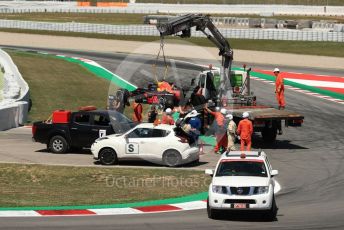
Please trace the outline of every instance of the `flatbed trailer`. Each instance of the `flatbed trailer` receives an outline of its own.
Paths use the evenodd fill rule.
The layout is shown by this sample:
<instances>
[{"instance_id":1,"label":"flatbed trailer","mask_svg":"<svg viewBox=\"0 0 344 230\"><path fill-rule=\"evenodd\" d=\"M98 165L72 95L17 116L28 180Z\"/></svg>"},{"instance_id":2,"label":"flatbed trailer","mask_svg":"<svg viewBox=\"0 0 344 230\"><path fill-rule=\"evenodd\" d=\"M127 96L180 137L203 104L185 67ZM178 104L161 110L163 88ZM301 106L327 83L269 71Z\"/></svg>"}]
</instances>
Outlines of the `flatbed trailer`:
<instances>
[{"instance_id":1,"label":"flatbed trailer","mask_svg":"<svg viewBox=\"0 0 344 230\"><path fill-rule=\"evenodd\" d=\"M254 132L261 132L264 141L270 143L276 141L277 132L282 130L282 123L284 122L285 127L291 126L292 127L298 127L302 125L304 118L305 117L293 111L285 110L279 110L271 107L265 106L261 106L257 105L255 106L235 106L227 107L228 110L232 112L235 122L238 123L242 118L243 112L249 112L249 118L253 123L254 128Z\"/></svg>"}]
</instances>

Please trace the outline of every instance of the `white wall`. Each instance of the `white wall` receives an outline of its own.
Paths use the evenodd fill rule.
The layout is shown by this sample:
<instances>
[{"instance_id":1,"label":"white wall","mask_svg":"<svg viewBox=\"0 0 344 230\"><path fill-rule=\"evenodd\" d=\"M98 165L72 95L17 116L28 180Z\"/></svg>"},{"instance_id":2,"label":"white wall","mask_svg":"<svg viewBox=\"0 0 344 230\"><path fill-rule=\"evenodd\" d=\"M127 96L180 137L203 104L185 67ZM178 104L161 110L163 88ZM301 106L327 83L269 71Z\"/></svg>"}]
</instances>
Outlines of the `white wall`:
<instances>
[{"instance_id":1,"label":"white wall","mask_svg":"<svg viewBox=\"0 0 344 230\"><path fill-rule=\"evenodd\" d=\"M29 89L28 85L22 77L17 67L13 62L11 58L7 53L0 49L0 65L4 67L5 70L4 79L3 100L0 103L0 131L24 125L27 120L28 113L29 97Z\"/></svg>"},{"instance_id":2,"label":"white wall","mask_svg":"<svg viewBox=\"0 0 344 230\"><path fill-rule=\"evenodd\" d=\"M46 22L23 21L17 20L4 20L0 19L0 28L13 28L37 30L59 31L70 32L94 33L105 34L125 35L150 36L159 36L159 33L155 26L151 25L113 25L103 24L81 23L68 22L64 23ZM344 42L344 32L330 32L326 30L300 30L278 29L247 29L225 28L219 28L219 31L227 38L257 39L280 40L318 41ZM192 28L192 37L206 37L203 33Z\"/></svg>"}]
</instances>

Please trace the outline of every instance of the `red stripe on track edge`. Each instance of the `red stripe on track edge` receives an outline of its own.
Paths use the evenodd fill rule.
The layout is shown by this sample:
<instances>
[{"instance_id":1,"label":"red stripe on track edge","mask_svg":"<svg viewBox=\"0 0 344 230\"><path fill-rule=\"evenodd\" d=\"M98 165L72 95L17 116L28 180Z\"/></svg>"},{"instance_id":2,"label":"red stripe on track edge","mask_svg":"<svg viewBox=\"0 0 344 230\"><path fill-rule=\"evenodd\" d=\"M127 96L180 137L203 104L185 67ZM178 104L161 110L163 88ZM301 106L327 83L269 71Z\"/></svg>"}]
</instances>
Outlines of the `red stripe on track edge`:
<instances>
[{"instance_id":1,"label":"red stripe on track edge","mask_svg":"<svg viewBox=\"0 0 344 230\"><path fill-rule=\"evenodd\" d=\"M155 206L139 207L135 207L134 209L144 212L155 212L172 211L178 211L183 209L174 206L168 205L158 205L160 206Z\"/></svg>"},{"instance_id":2,"label":"red stripe on track edge","mask_svg":"<svg viewBox=\"0 0 344 230\"><path fill-rule=\"evenodd\" d=\"M339 82L344 82L344 77L340 76L333 76L327 75L329 76L312 74L300 73L295 73L285 72L281 72L280 75L281 75L285 78L296 79L307 80L320 81ZM257 72L274 76L274 75L273 71L256 69L253 71Z\"/></svg>"},{"instance_id":3,"label":"red stripe on track edge","mask_svg":"<svg viewBox=\"0 0 344 230\"><path fill-rule=\"evenodd\" d=\"M73 215L93 215L97 214L93 212L88 210L39 210L35 212L39 213L40 215L47 216L56 216Z\"/></svg>"}]
</instances>

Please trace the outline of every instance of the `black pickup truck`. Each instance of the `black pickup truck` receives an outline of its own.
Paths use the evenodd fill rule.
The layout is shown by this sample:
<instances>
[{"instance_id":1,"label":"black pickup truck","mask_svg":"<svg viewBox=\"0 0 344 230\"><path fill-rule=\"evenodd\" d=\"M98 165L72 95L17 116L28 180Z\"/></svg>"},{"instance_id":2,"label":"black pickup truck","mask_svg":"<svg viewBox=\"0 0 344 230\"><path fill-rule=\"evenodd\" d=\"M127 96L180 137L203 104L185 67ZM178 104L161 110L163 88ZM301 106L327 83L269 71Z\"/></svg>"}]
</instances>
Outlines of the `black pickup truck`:
<instances>
[{"instance_id":1,"label":"black pickup truck","mask_svg":"<svg viewBox=\"0 0 344 230\"><path fill-rule=\"evenodd\" d=\"M66 153L71 148L89 148L96 139L102 136L124 132L135 126L135 123L122 114L116 111L100 110L94 110L92 111L86 111L72 112L68 123L48 123L41 121L34 123L32 127L33 141L47 144L47 148L54 153Z\"/></svg>"}]
</instances>

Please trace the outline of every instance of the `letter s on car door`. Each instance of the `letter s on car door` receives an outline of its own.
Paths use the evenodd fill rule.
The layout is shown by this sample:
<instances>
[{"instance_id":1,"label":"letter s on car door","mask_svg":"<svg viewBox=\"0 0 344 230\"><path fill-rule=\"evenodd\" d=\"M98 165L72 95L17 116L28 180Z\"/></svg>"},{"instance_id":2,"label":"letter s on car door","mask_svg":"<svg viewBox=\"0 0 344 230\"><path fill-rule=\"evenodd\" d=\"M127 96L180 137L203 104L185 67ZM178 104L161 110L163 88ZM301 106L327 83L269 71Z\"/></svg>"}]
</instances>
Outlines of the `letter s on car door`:
<instances>
[{"instance_id":1,"label":"letter s on car door","mask_svg":"<svg viewBox=\"0 0 344 230\"><path fill-rule=\"evenodd\" d=\"M139 145L136 143L127 143L126 146L126 154L139 154Z\"/></svg>"},{"instance_id":2,"label":"letter s on car door","mask_svg":"<svg viewBox=\"0 0 344 230\"><path fill-rule=\"evenodd\" d=\"M140 155L144 153L142 148L145 143L145 141L143 141L151 136L151 129L147 128L137 128L135 129L127 135L128 141L126 144L125 149L125 154L128 155L126 156L134 154L132 155L140 154Z\"/></svg>"}]
</instances>

